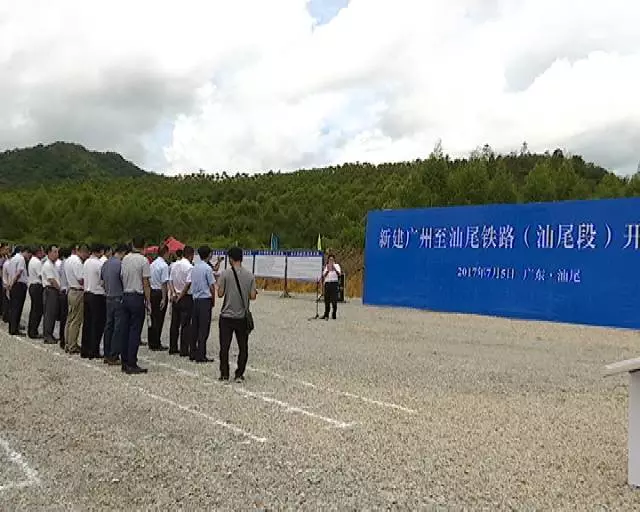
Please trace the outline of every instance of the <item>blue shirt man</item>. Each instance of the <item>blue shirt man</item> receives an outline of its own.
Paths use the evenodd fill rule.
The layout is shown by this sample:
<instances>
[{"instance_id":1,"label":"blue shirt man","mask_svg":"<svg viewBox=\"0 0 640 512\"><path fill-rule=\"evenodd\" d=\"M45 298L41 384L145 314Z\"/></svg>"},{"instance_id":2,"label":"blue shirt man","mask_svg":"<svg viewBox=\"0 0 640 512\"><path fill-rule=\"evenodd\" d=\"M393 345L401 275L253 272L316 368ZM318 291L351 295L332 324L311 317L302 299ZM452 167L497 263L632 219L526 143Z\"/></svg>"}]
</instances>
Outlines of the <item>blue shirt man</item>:
<instances>
[{"instance_id":1,"label":"blue shirt man","mask_svg":"<svg viewBox=\"0 0 640 512\"><path fill-rule=\"evenodd\" d=\"M214 295L212 291L215 284L215 280L212 268L204 261L200 260L194 267L192 271L192 277L191 288L193 299L211 299Z\"/></svg>"},{"instance_id":2,"label":"blue shirt man","mask_svg":"<svg viewBox=\"0 0 640 512\"><path fill-rule=\"evenodd\" d=\"M121 261L127 250L126 245L119 245L116 249L114 254L101 267L100 273L103 289L104 287L106 298L106 319L104 335L103 339L104 343L104 355L105 363L111 365L116 365L120 364L120 356L122 344L122 339L125 333L126 326L124 325L123 312L123 285L121 277Z\"/></svg>"},{"instance_id":3,"label":"blue shirt man","mask_svg":"<svg viewBox=\"0 0 640 512\"><path fill-rule=\"evenodd\" d=\"M211 249L207 246L203 246L198 249L200 260L193 268L191 274L191 289L193 300L192 325L192 330L193 334L190 341L190 359L197 362L212 362L206 356L206 344L210 331L212 312L215 302L215 280L211 266L207 263L211 253Z\"/></svg>"}]
</instances>

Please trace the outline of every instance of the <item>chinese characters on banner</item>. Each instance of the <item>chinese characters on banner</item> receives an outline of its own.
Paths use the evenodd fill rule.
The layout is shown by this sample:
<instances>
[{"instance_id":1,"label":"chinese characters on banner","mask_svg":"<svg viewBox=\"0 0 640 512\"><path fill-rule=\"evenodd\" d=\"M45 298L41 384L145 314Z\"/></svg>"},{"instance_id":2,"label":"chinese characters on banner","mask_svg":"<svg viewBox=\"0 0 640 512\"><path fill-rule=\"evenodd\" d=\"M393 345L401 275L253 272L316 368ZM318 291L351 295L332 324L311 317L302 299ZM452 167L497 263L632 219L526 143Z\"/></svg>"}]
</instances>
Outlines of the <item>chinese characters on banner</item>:
<instances>
[{"instance_id":1,"label":"chinese characters on banner","mask_svg":"<svg viewBox=\"0 0 640 512\"><path fill-rule=\"evenodd\" d=\"M527 225L521 233L517 233L514 226L508 224L441 227L430 226L422 227L385 227L380 230L378 244L380 249L403 250L409 248L416 248L425 250L460 249L485 250L511 250L518 246L528 249L540 250L557 249L585 251L610 248L613 237L612 228L606 223L599 230L594 223L579 223L581 224ZM541 282L573 283L578 285L582 280L582 273L581 269L565 268L533 268L525 267L518 270L513 267L504 268L496 267L457 267L457 277L462 278L512 280L518 278ZM624 224L624 244L621 249L640 251L640 223Z\"/></svg>"}]
</instances>

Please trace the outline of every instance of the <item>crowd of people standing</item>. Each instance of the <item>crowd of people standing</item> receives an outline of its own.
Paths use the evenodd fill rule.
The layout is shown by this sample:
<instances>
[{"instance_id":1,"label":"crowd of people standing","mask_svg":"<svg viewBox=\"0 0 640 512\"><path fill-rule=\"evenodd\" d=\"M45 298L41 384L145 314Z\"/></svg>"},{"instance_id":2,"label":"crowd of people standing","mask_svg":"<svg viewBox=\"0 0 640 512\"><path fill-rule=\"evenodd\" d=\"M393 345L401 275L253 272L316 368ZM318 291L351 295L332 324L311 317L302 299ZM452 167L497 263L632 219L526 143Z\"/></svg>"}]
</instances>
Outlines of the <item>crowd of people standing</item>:
<instances>
[{"instance_id":1,"label":"crowd of people standing","mask_svg":"<svg viewBox=\"0 0 640 512\"><path fill-rule=\"evenodd\" d=\"M135 237L130 245L120 244L113 247L97 244L61 248L55 245L44 247L15 247L12 252L8 245L0 243L0 266L2 270L0 311L11 335L43 340L45 344L58 344L68 353L91 359L100 358L108 365L120 365L124 373L131 374L147 373L147 369L138 366L138 354L145 317L148 325L148 348L153 351L165 350L200 363L213 362L207 355L207 344L216 296L223 299L219 320L220 352L220 380L229 380L229 352L234 333L239 347L235 381L243 381L248 357L250 303L257 295L255 278L251 272L242 266L242 249L235 247L228 250L229 268L220 272L221 259L211 262L211 249L206 246L199 247L197 259L194 248L189 246L170 255L167 246L159 247L157 257L151 262L144 254L145 240ZM162 344L163 325L170 304L171 319L168 347ZM30 298L30 308L26 330L21 321L27 294ZM58 323L58 338L53 334ZM38 334L42 323L44 333Z\"/></svg>"}]
</instances>

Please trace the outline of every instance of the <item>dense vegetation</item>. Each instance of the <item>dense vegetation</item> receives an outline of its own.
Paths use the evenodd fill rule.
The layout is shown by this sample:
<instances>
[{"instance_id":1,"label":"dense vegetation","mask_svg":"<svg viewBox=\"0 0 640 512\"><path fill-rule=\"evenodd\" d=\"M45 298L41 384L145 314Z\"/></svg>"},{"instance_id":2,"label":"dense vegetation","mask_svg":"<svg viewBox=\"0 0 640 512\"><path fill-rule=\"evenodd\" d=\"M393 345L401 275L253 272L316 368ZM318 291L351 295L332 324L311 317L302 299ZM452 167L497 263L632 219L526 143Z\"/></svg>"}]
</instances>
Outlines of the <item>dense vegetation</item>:
<instances>
[{"instance_id":1,"label":"dense vegetation","mask_svg":"<svg viewBox=\"0 0 640 512\"><path fill-rule=\"evenodd\" d=\"M116 155L89 152L78 146L58 144L51 146L10 152L0 156L0 181L22 183L22 187L0 188L0 238L28 242L116 241L129 239L138 232L154 243L169 235L194 244L205 242L221 248L237 242L247 247L268 247L271 232L279 234L283 248L314 248L319 232L324 236L324 245L338 249L363 248L366 212L373 209L427 206L564 200L574 198L619 197L640 194L640 178L621 178L576 156L566 156L558 149L552 154L530 154L524 145L520 152L502 156L496 154L487 146L476 151L467 159L450 159L437 146L428 159L402 163L375 165L359 163L293 173L229 176L200 174L170 178L145 173ZM73 176L75 181L59 181Z\"/></svg>"},{"instance_id":2,"label":"dense vegetation","mask_svg":"<svg viewBox=\"0 0 640 512\"><path fill-rule=\"evenodd\" d=\"M144 171L125 159L121 155L111 152L104 153L89 151L80 145L60 142L47 146L39 145L32 148L11 150L0 153L0 187L47 184L66 180L70 181L89 178L134 177L146 175Z\"/></svg>"}]
</instances>

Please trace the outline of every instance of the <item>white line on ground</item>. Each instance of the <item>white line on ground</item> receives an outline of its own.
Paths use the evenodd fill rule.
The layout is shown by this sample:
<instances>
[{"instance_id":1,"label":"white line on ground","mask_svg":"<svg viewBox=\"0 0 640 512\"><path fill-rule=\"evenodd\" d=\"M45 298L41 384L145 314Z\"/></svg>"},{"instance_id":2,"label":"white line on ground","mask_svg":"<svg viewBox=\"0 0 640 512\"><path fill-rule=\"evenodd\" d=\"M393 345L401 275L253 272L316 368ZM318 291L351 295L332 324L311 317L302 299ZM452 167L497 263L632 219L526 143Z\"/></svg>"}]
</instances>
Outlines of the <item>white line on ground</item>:
<instances>
[{"instance_id":1,"label":"white line on ground","mask_svg":"<svg viewBox=\"0 0 640 512\"><path fill-rule=\"evenodd\" d=\"M282 407L286 412L299 414L319 420L329 424L336 428L344 429L354 426L356 422L345 422L309 411L305 409L274 398L268 397L262 392L254 392L238 387L232 389L237 393L247 398L253 398ZM190 372L166 363L158 362L152 359L145 357L139 357L140 360L149 364L167 368L182 374L210 383L226 387L224 384L198 373Z\"/></svg>"},{"instance_id":2,"label":"white line on ground","mask_svg":"<svg viewBox=\"0 0 640 512\"><path fill-rule=\"evenodd\" d=\"M24 459L21 454L13 450L10 446L9 442L2 438L0 438L0 444L6 453L11 463L16 464L22 471L27 479L16 482L10 482L0 486L0 492L10 489L18 489L41 484L40 480L36 471L28 465L28 464Z\"/></svg>"},{"instance_id":3,"label":"white line on ground","mask_svg":"<svg viewBox=\"0 0 640 512\"><path fill-rule=\"evenodd\" d=\"M143 395L154 400L170 405L182 411L188 412L201 417L218 426L257 442L262 443L267 442L266 438L257 436L236 426L215 418L195 409L185 406L174 401L150 392L142 387L131 384L123 380L119 380L125 387L136 390ZM81 360L75 359L72 356L51 350L27 340L26 344L38 350L49 353L56 357L60 357L81 365L108 376L114 378L113 374L96 366L96 365ZM23 338L13 336L12 338L22 342L26 342Z\"/></svg>"},{"instance_id":4,"label":"white line on ground","mask_svg":"<svg viewBox=\"0 0 640 512\"><path fill-rule=\"evenodd\" d=\"M418 414L417 410L413 409L394 403L375 399L349 392L333 389L328 387L320 386L311 382L287 376L271 371L252 367L248 365L245 370L249 371L259 373L273 377L283 381L295 383L307 387L323 392L334 394L362 401L369 404L400 411L409 414ZM192 372L174 367L175 370L186 375L193 376ZM166 363L161 363L154 360L148 360L160 366L167 366Z\"/></svg>"},{"instance_id":5,"label":"white line on ground","mask_svg":"<svg viewBox=\"0 0 640 512\"><path fill-rule=\"evenodd\" d=\"M275 372L260 369L248 366L247 370L266 375L285 381L294 382L306 387L312 388L319 391L335 394L351 398L360 400L364 402L386 408L390 408L411 414L417 414L417 411L394 403L382 401L370 398L352 393L333 389L331 388L319 386L311 382L295 378L288 377Z\"/></svg>"}]
</instances>

